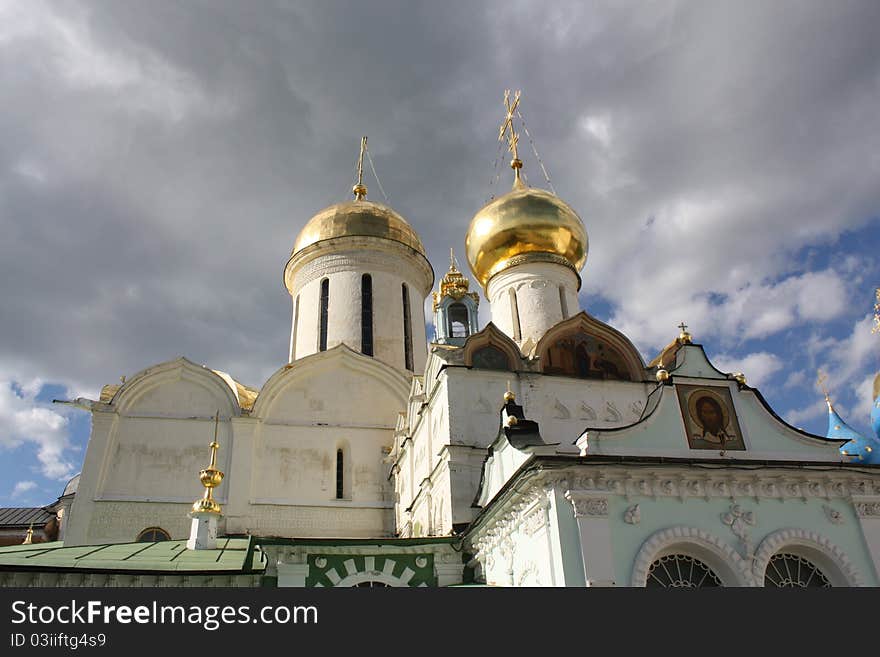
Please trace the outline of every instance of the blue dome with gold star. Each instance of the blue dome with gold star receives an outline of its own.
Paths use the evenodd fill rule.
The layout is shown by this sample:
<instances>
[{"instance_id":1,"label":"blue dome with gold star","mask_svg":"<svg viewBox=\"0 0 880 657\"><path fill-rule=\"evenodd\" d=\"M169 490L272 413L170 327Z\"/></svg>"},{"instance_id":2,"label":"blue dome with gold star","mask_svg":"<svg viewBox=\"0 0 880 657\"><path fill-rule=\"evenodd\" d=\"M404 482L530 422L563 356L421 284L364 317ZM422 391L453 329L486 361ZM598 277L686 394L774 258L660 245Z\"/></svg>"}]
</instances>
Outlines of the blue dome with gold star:
<instances>
[{"instance_id":1,"label":"blue dome with gold star","mask_svg":"<svg viewBox=\"0 0 880 657\"><path fill-rule=\"evenodd\" d=\"M865 437L847 424L834 409L833 405L828 401L829 419L827 438L839 440L849 440L840 449L841 455L853 457L851 463L862 464L880 464L880 442L873 436ZM872 419L874 414L872 411Z\"/></svg>"}]
</instances>

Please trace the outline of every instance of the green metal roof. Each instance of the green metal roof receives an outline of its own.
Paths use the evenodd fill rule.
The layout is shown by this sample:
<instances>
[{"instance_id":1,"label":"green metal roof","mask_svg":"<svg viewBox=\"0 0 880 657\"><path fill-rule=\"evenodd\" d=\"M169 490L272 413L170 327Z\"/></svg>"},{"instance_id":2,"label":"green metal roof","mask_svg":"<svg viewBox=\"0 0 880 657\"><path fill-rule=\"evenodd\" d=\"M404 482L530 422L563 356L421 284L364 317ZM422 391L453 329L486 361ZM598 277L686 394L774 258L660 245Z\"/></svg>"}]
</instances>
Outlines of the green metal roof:
<instances>
[{"instance_id":1,"label":"green metal roof","mask_svg":"<svg viewBox=\"0 0 880 657\"><path fill-rule=\"evenodd\" d=\"M249 538L222 538L217 540L217 548L213 550L187 550L185 540L64 547L63 541L4 547L0 548L0 570L44 570L135 571L141 573L196 573L201 572L224 573L252 573L266 570L266 556Z\"/></svg>"}]
</instances>

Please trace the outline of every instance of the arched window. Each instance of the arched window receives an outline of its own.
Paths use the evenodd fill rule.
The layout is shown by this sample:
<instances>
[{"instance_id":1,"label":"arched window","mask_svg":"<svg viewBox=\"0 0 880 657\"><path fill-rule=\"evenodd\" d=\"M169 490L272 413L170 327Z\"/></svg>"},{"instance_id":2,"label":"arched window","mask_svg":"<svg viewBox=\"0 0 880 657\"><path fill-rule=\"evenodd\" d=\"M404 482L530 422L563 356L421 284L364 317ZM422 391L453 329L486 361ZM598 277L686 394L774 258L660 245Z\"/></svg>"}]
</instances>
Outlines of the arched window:
<instances>
[{"instance_id":1,"label":"arched window","mask_svg":"<svg viewBox=\"0 0 880 657\"><path fill-rule=\"evenodd\" d=\"M568 318L568 311L567 302L565 294L565 289L563 285L559 285L559 290L560 304L562 315L563 320Z\"/></svg>"},{"instance_id":2,"label":"arched window","mask_svg":"<svg viewBox=\"0 0 880 657\"><path fill-rule=\"evenodd\" d=\"M513 338L517 341L521 340L521 329L519 316L517 299L515 290L511 287L509 291L510 306L512 315Z\"/></svg>"},{"instance_id":3,"label":"arched window","mask_svg":"<svg viewBox=\"0 0 880 657\"><path fill-rule=\"evenodd\" d=\"M449 324L448 331L449 336L455 338L466 338L469 334L469 321L467 308L464 304L458 303L454 303L449 306L448 311L448 320Z\"/></svg>"},{"instance_id":4,"label":"arched window","mask_svg":"<svg viewBox=\"0 0 880 657\"><path fill-rule=\"evenodd\" d=\"M411 323L410 308L410 302L407 285L403 282L402 287L402 301L403 319L404 337L405 365L406 369L412 371L414 368L413 361Z\"/></svg>"},{"instance_id":5,"label":"arched window","mask_svg":"<svg viewBox=\"0 0 880 657\"><path fill-rule=\"evenodd\" d=\"M321 282L320 293L319 324L319 351L325 351L327 347L328 315L329 311L329 279L324 278Z\"/></svg>"},{"instance_id":6,"label":"arched window","mask_svg":"<svg viewBox=\"0 0 880 657\"><path fill-rule=\"evenodd\" d=\"M491 345L488 345L474 352L472 358L472 364L475 368L506 371L510 369L510 363L507 354L500 349Z\"/></svg>"},{"instance_id":7,"label":"arched window","mask_svg":"<svg viewBox=\"0 0 880 657\"><path fill-rule=\"evenodd\" d=\"M649 568L646 584L647 587L684 588L719 587L723 585L720 579L705 563L689 555L677 554L670 554L654 561Z\"/></svg>"},{"instance_id":8,"label":"arched window","mask_svg":"<svg viewBox=\"0 0 880 657\"><path fill-rule=\"evenodd\" d=\"M342 448L337 449L336 458L336 499L344 499L344 453Z\"/></svg>"},{"instance_id":9,"label":"arched window","mask_svg":"<svg viewBox=\"0 0 880 657\"><path fill-rule=\"evenodd\" d=\"M373 356L373 307L372 280L369 274L362 275L362 296L361 294L362 308L361 318L362 324L362 336L361 351L366 355Z\"/></svg>"},{"instance_id":10,"label":"arched window","mask_svg":"<svg viewBox=\"0 0 880 657\"><path fill-rule=\"evenodd\" d=\"M779 553L772 556L769 561L765 572L764 587L795 588L820 588L831 587L831 583L822 571L810 561L798 555L785 553Z\"/></svg>"},{"instance_id":11,"label":"arched window","mask_svg":"<svg viewBox=\"0 0 880 657\"><path fill-rule=\"evenodd\" d=\"M136 542L157 542L170 540L170 534L166 531L158 527L148 527L140 532L136 538Z\"/></svg>"},{"instance_id":12,"label":"arched window","mask_svg":"<svg viewBox=\"0 0 880 657\"><path fill-rule=\"evenodd\" d=\"M545 373L592 379L631 380L626 364L621 354L603 341L583 332L577 332L562 336L548 348L544 357L543 369Z\"/></svg>"},{"instance_id":13,"label":"arched window","mask_svg":"<svg viewBox=\"0 0 880 657\"><path fill-rule=\"evenodd\" d=\"M353 585L353 587L383 588L393 588L390 584L373 580L367 580Z\"/></svg>"},{"instance_id":14,"label":"arched window","mask_svg":"<svg viewBox=\"0 0 880 657\"><path fill-rule=\"evenodd\" d=\"M294 300L294 312L293 327L291 336L290 353L290 362L294 361L296 356L296 342L298 329L299 307L299 295L297 295Z\"/></svg>"}]
</instances>

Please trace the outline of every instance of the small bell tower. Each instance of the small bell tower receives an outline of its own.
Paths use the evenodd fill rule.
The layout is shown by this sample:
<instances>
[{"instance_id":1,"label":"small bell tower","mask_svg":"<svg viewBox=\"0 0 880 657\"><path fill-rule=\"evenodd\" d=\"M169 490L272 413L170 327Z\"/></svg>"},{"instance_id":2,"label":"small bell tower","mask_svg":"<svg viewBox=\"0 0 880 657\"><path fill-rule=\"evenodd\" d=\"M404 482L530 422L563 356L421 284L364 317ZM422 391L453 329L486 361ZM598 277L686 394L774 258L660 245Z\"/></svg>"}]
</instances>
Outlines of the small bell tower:
<instances>
[{"instance_id":1,"label":"small bell tower","mask_svg":"<svg viewBox=\"0 0 880 657\"><path fill-rule=\"evenodd\" d=\"M477 316L479 297L476 292L469 292L469 280L459 271L453 251L450 248L450 266L448 272L441 278L439 291L433 292L433 305L436 343L462 346L468 337L478 331Z\"/></svg>"}]
</instances>

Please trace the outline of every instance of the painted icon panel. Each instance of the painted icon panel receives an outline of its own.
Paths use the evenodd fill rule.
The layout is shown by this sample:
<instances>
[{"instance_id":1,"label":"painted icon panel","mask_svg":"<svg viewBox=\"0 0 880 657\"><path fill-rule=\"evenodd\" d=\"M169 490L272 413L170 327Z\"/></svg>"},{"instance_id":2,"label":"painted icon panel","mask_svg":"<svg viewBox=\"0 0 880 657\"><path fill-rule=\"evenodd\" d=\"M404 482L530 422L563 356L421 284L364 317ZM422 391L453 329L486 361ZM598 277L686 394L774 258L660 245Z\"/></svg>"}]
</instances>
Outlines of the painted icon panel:
<instances>
[{"instance_id":1,"label":"painted icon panel","mask_svg":"<svg viewBox=\"0 0 880 657\"><path fill-rule=\"evenodd\" d=\"M687 435L688 442L691 449L725 450L742 450L746 449L734 407L730 391L728 387L717 387L686 385L676 385L677 393Z\"/></svg>"}]
</instances>

